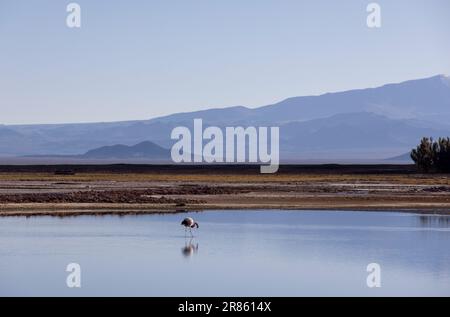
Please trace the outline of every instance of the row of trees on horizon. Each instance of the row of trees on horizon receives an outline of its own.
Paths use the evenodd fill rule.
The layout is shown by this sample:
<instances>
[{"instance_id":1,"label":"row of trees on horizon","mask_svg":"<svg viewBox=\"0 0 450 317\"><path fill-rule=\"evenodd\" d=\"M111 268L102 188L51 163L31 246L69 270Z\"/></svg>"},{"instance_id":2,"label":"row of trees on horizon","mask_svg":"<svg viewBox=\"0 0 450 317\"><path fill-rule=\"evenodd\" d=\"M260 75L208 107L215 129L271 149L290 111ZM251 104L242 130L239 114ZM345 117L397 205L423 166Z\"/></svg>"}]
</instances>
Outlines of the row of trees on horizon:
<instances>
[{"instance_id":1,"label":"row of trees on horizon","mask_svg":"<svg viewBox=\"0 0 450 317\"><path fill-rule=\"evenodd\" d=\"M412 159L415 163L419 170L425 172L450 172L450 137L440 138L437 141L430 137L424 137L416 148L412 150L410 155Z\"/></svg>"}]
</instances>

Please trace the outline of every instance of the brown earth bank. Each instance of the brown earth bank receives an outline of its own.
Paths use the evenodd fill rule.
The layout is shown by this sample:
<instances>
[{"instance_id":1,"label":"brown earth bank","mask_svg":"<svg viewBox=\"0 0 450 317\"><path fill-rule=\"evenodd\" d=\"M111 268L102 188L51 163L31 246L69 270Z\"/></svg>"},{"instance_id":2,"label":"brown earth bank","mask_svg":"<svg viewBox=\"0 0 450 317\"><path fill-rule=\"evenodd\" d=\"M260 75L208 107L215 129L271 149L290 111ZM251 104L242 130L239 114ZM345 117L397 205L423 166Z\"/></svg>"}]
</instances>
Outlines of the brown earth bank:
<instances>
[{"instance_id":1,"label":"brown earth bank","mask_svg":"<svg viewBox=\"0 0 450 317\"><path fill-rule=\"evenodd\" d=\"M154 165L58 165L54 166L0 166L0 216L64 215L101 214L136 214L145 213L195 211L214 209L350 210L397 211L450 214L450 174L421 174L416 172L414 166L406 165L300 165L281 166L278 174L259 174L259 166L234 165L230 166Z\"/></svg>"},{"instance_id":2,"label":"brown earth bank","mask_svg":"<svg viewBox=\"0 0 450 317\"><path fill-rule=\"evenodd\" d=\"M71 171L81 173L152 173L175 174L207 173L234 174L254 174L260 172L260 165L254 164L229 164L225 165L215 164L204 165L198 164L96 164L74 165L61 164L55 165L41 165L0 165L0 173L52 173L64 171ZM395 173L400 174L417 172L415 166L411 164L286 164L279 167L277 174L308 173L353 173L374 174L381 173L385 174L390 173Z\"/></svg>"}]
</instances>

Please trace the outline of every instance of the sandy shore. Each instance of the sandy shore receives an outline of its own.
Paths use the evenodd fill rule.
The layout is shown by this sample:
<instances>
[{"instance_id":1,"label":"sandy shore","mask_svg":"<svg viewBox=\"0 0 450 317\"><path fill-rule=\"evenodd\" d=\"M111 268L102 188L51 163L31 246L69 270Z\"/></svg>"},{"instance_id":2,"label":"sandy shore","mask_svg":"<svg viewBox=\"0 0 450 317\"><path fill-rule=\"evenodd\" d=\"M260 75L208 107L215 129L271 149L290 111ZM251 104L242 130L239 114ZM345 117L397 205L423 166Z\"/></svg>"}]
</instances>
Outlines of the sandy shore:
<instances>
[{"instance_id":1,"label":"sandy shore","mask_svg":"<svg viewBox=\"0 0 450 317\"><path fill-rule=\"evenodd\" d=\"M413 173L378 172L369 174L321 170L309 173L292 171L271 175L263 175L256 173L223 173L219 170L208 173L197 173L188 170L180 173L155 172L135 173L81 172L74 175L58 175L48 172L0 172L0 216L24 216L47 215L64 216L83 215L159 213L224 209L338 210L403 211L430 213L450 214L450 175L424 175Z\"/></svg>"}]
</instances>

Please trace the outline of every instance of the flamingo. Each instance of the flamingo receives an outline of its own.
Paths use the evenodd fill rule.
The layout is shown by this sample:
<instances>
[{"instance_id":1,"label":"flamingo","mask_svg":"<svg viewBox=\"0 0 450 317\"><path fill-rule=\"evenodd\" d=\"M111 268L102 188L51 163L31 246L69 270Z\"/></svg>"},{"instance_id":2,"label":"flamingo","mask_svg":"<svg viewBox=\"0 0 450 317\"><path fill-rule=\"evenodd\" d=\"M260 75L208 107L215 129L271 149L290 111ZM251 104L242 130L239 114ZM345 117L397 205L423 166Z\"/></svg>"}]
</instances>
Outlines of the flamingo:
<instances>
[{"instance_id":1,"label":"flamingo","mask_svg":"<svg viewBox=\"0 0 450 317\"><path fill-rule=\"evenodd\" d=\"M186 231L188 227L190 232L190 233L193 238L192 230L190 229L197 227L195 228L199 228L199 224L192 219L193 218L187 217L181 223L185 228L185 234L186 236Z\"/></svg>"}]
</instances>

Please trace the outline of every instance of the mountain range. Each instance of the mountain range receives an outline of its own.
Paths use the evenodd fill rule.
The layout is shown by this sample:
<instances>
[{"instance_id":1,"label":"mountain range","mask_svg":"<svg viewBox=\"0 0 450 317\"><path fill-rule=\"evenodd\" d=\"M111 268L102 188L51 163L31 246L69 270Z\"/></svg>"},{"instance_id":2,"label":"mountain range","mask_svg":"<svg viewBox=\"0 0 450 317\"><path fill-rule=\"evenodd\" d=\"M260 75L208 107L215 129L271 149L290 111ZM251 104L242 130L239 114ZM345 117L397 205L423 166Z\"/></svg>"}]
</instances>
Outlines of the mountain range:
<instances>
[{"instance_id":1,"label":"mountain range","mask_svg":"<svg viewBox=\"0 0 450 317\"><path fill-rule=\"evenodd\" d=\"M132 146L122 145L121 144L110 146L106 146L91 150L80 156L80 158L89 159L161 159L166 160L170 159L170 151L152 142L148 141L145 141L138 144Z\"/></svg>"},{"instance_id":2,"label":"mountain range","mask_svg":"<svg viewBox=\"0 0 450 317\"><path fill-rule=\"evenodd\" d=\"M289 98L278 103L255 108L249 108L241 106L173 114L167 116L144 120L102 123L37 125L0 125L0 157L44 155L83 155L94 157L111 158L111 152L118 158L125 158L140 156L151 159L159 155L166 155L174 141L170 139L171 130L177 126L192 127L194 118L203 118L203 126L280 126L280 157L285 160L308 159L326 160L345 159L381 159L398 156L408 152L424 136L450 136L450 78L442 75L432 77L385 85L380 87L347 91L320 95Z\"/></svg>"}]
</instances>

